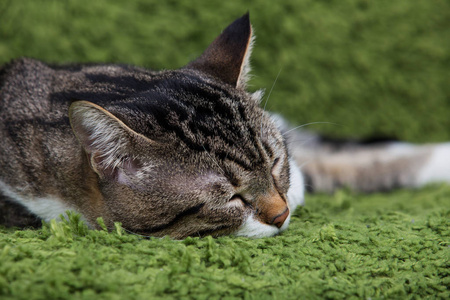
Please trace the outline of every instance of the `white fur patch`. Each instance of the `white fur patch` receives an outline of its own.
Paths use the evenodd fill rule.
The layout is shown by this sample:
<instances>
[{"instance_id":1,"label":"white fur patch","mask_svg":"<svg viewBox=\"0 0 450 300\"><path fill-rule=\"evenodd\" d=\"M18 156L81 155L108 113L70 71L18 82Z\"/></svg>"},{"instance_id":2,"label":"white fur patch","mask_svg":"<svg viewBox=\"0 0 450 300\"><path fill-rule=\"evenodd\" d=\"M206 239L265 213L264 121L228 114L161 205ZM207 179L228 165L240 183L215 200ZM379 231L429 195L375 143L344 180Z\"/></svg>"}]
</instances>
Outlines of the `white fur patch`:
<instances>
[{"instance_id":1,"label":"white fur patch","mask_svg":"<svg viewBox=\"0 0 450 300\"><path fill-rule=\"evenodd\" d=\"M253 238L259 238L272 236L280 232L280 229L273 225L264 224L259 221L255 218L253 214L247 217L243 224L240 228L235 234L237 236L241 236Z\"/></svg>"},{"instance_id":2,"label":"white fur patch","mask_svg":"<svg viewBox=\"0 0 450 300\"><path fill-rule=\"evenodd\" d=\"M297 206L304 204L304 181L303 176L300 169L292 158L289 159L290 171L290 180L291 182L289 190L287 194L288 201L291 212L295 210Z\"/></svg>"},{"instance_id":3,"label":"white fur patch","mask_svg":"<svg viewBox=\"0 0 450 300\"><path fill-rule=\"evenodd\" d=\"M264 90L260 89L261 90L258 90L251 94L251 97L253 101L259 104L259 102L260 104L264 95Z\"/></svg>"},{"instance_id":4,"label":"white fur patch","mask_svg":"<svg viewBox=\"0 0 450 300\"><path fill-rule=\"evenodd\" d=\"M68 209L74 211L74 209L68 205L64 203L59 199L53 196L41 197L25 197L15 192L11 187L0 181L0 189L3 194L12 200L26 207L29 211L35 214L46 221L50 221L52 219L58 219L61 214L65 215L65 213Z\"/></svg>"},{"instance_id":5,"label":"white fur patch","mask_svg":"<svg viewBox=\"0 0 450 300\"><path fill-rule=\"evenodd\" d=\"M283 132L289 128L290 128L289 124L286 121L281 115L275 113L271 113L270 116L271 120L273 121L275 125L279 130Z\"/></svg>"},{"instance_id":6,"label":"white fur patch","mask_svg":"<svg viewBox=\"0 0 450 300\"><path fill-rule=\"evenodd\" d=\"M415 153L417 146L409 143L403 142L394 142L387 147L389 155L393 155L396 157L401 157L406 155L410 155Z\"/></svg>"},{"instance_id":7,"label":"white fur patch","mask_svg":"<svg viewBox=\"0 0 450 300\"><path fill-rule=\"evenodd\" d=\"M443 143L433 147L432 153L430 157L427 161L424 166L419 172L416 183L418 187L433 182L446 182L450 183L450 143Z\"/></svg>"},{"instance_id":8,"label":"white fur patch","mask_svg":"<svg viewBox=\"0 0 450 300\"><path fill-rule=\"evenodd\" d=\"M268 225L261 222L257 220L253 214L247 217L242 226L238 230L235 234L237 236L243 236L252 238L256 238L269 237L277 234L287 229L290 221L292 212L294 212L297 206L304 204L304 184L303 177L301 173L299 168L293 160L294 159L289 159L290 169L290 176L291 184L289 190L287 194L288 201L288 205L290 210L290 214L283 224L281 228L278 228L274 225Z\"/></svg>"}]
</instances>

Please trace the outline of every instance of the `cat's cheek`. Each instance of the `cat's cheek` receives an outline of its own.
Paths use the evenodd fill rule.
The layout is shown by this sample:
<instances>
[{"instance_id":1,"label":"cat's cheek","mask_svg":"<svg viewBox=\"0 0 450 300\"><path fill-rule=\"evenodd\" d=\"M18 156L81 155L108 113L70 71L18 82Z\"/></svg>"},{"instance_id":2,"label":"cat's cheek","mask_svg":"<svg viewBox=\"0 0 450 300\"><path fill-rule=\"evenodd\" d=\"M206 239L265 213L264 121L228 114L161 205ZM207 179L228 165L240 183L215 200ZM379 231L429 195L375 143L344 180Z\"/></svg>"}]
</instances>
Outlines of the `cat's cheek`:
<instances>
[{"instance_id":1,"label":"cat's cheek","mask_svg":"<svg viewBox=\"0 0 450 300\"><path fill-rule=\"evenodd\" d=\"M126 185L130 185L130 181L128 177L124 172L118 172L117 178L117 182L120 184Z\"/></svg>"}]
</instances>

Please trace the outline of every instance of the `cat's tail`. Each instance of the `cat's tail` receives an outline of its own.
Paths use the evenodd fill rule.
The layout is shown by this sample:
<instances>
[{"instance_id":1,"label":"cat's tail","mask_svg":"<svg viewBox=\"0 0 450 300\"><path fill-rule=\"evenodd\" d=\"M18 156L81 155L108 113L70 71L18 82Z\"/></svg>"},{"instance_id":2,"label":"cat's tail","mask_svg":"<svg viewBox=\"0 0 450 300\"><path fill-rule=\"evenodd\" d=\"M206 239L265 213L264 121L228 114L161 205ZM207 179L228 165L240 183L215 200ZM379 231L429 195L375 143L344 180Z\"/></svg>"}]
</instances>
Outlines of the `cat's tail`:
<instances>
[{"instance_id":1,"label":"cat's tail","mask_svg":"<svg viewBox=\"0 0 450 300\"><path fill-rule=\"evenodd\" d=\"M304 131L292 130L282 120L278 119L277 123L286 137L291 155L300 167L304 175L306 190L316 192L331 192L338 188L347 187L355 191L366 192L386 191L397 188L406 188L418 187L435 182L450 182L450 143L420 145L394 141L357 142L353 141L332 141Z\"/></svg>"}]
</instances>

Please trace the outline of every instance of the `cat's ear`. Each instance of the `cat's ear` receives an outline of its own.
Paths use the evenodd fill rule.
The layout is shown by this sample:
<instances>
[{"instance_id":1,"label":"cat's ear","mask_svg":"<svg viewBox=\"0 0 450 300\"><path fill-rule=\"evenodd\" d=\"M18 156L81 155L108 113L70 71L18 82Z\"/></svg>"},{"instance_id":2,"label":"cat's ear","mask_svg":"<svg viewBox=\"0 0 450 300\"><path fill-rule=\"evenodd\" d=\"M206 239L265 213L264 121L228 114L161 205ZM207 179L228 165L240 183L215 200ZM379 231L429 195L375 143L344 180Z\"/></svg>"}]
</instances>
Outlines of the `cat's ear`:
<instances>
[{"instance_id":1,"label":"cat's ear","mask_svg":"<svg viewBox=\"0 0 450 300\"><path fill-rule=\"evenodd\" d=\"M87 101L76 101L69 107L69 118L73 131L90 159L90 167L102 178L114 179L120 181L124 173L129 174L136 173L140 166L140 163L135 150L136 145L143 143L151 143L152 141L132 130L120 120L108 111L97 105Z\"/></svg>"},{"instance_id":2,"label":"cat's ear","mask_svg":"<svg viewBox=\"0 0 450 300\"><path fill-rule=\"evenodd\" d=\"M248 13L243 16L232 23L215 39L199 58L187 65L188 68L193 68L202 71L238 88L245 89L250 69L249 59L251 54L253 39L252 34L252 30Z\"/></svg>"}]
</instances>

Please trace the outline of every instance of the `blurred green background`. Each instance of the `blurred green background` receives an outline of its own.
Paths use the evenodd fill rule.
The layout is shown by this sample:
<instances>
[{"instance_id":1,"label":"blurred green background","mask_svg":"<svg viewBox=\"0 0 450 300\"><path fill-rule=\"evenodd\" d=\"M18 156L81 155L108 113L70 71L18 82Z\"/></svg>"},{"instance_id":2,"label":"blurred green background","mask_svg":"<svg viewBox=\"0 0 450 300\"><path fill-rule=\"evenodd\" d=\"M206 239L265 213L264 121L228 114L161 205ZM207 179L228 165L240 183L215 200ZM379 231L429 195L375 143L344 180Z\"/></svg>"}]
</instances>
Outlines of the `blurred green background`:
<instances>
[{"instance_id":1,"label":"blurred green background","mask_svg":"<svg viewBox=\"0 0 450 300\"><path fill-rule=\"evenodd\" d=\"M250 89L266 88L268 94L279 72L279 76L266 108L282 113L297 125L312 122L332 122L340 125L318 124L307 128L338 137L395 136L412 142L436 142L450 139L450 1L446 0L360 0L212 1L24 0L0 0L0 64L24 55L53 63L86 62L117 62L134 64L156 69L181 67L198 56L229 23L249 10L257 37L253 58L253 76ZM306 208L300 208L294 213L289 230L277 237L256 240L228 237L213 239L190 238L183 241L164 239L141 240L136 236L98 231L87 231L77 224L53 223L40 230L16 231L0 227L0 299L7 299L241 299L376 299L449 298L448 231L450 186L441 185L417 190L396 191L390 194L357 195L345 190L331 195L308 195Z\"/></svg>"},{"instance_id":2,"label":"blurred green background","mask_svg":"<svg viewBox=\"0 0 450 300\"><path fill-rule=\"evenodd\" d=\"M450 140L450 2L446 0L388 0L368 1L364 0L208 1L143 1L79 0L75 1L49 0L16 1L2 0L0 4L0 64L21 56L34 57L51 63L84 62L118 62L139 65L154 69L181 67L198 56L215 37L234 19L249 11L257 38L252 61L254 75L249 90L267 88L266 97L279 72L279 76L267 106L270 110L280 112L295 124L314 122L332 122L340 125L322 124L311 125L309 129L338 137L355 137L388 136L415 142L433 142Z\"/></svg>"}]
</instances>

